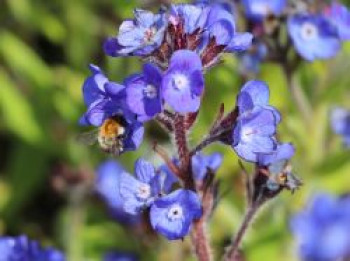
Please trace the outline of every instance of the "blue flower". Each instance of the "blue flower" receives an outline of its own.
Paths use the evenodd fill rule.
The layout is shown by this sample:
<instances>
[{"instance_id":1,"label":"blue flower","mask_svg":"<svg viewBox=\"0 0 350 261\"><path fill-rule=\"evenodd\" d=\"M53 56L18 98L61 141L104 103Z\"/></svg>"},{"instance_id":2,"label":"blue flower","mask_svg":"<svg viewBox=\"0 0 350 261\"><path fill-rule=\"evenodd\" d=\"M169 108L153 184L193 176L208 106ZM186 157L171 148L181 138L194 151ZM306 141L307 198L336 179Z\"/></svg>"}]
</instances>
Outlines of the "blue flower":
<instances>
[{"instance_id":1,"label":"blue flower","mask_svg":"<svg viewBox=\"0 0 350 261\"><path fill-rule=\"evenodd\" d=\"M139 213L146 208L150 206L153 202L162 192L158 190L163 187L159 182L162 181L156 174L154 167L152 164L140 158L135 163L135 170L136 178L129 174L125 172L123 172L120 178L120 182L119 186L121 198L123 199L123 207L126 212L130 214L135 215Z\"/></svg>"},{"instance_id":2,"label":"blue flower","mask_svg":"<svg viewBox=\"0 0 350 261\"><path fill-rule=\"evenodd\" d=\"M299 253L303 260L312 261L326 261L343 260L350 256L350 198L346 197L338 199L326 194L320 194L315 196L309 207L293 217L291 221L291 228L299 247Z\"/></svg>"},{"instance_id":3,"label":"blue flower","mask_svg":"<svg viewBox=\"0 0 350 261\"><path fill-rule=\"evenodd\" d=\"M210 155L205 155L201 153L196 153L198 154L193 155L191 161L192 159L192 172L195 180L202 180L204 179L206 174L207 174L208 169L214 172L218 171L217 170L221 165L223 158L223 156L219 153L214 153Z\"/></svg>"},{"instance_id":4,"label":"blue flower","mask_svg":"<svg viewBox=\"0 0 350 261\"><path fill-rule=\"evenodd\" d=\"M251 46L253 35L249 33L240 33L236 32L236 27L233 14L222 4L211 4L203 10L201 19L200 23L207 33L204 34L203 45L209 44L211 38L214 37L217 45L224 47L224 51L229 52L238 52L246 50Z\"/></svg>"},{"instance_id":5,"label":"blue flower","mask_svg":"<svg viewBox=\"0 0 350 261\"><path fill-rule=\"evenodd\" d=\"M139 121L144 121L152 119L155 115L161 112L162 108L161 86L162 78L162 72L155 66L148 63L143 66L143 74L136 74L129 77L125 80L124 84L126 87L126 102L129 108L129 110L136 114Z\"/></svg>"},{"instance_id":6,"label":"blue flower","mask_svg":"<svg viewBox=\"0 0 350 261\"><path fill-rule=\"evenodd\" d=\"M328 19L323 16L319 15L314 15L301 14L291 17L288 21L288 31L291 38L295 47L297 52L305 59L309 61L312 61L316 59L328 59L336 55L340 48L340 43L339 34L337 29Z\"/></svg>"},{"instance_id":7,"label":"blue flower","mask_svg":"<svg viewBox=\"0 0 350 261\"><path fill-rule=\"evenodd\" d=\"M201 97L204 89L204 80L202 72L202 64L200 58L195 52L187 50L181 50L174 52L171 58L169 67L163 78L162 89L164 99L175 111L180 113L195 112L199 109Z\"/></svg>"},{"instance_id":8,"label":"blue flower","mask_svg":"<svg viewBox=\"0 0 350 261\"><path fill-rule=\"evenodd\" d=\"M126 172L123 167L117 162L112 160L110 160L103 163L98 167L94 186L96 191L99 195L105 202L109 209L111 216L118 221L122 223L129 224L133 224L139 222L139 217L126 213L123 208L123 200L120 195L119 186L121 175Z\"/></svg>"},{"instance_id":9,"label":"blue flower","mask_svg":"<svg viewBox=\"0 0 350 261\"><path fill-rule=\"evenodd\" d=\"M167 239L172 240L180 239L187 235L190 231L191 225L194 219L199 219L202 214L201 202L197 194L192 191L183 189L179 189L166 196L162 197L158 199L152 204L150 212L150 219L152 227L159 233L167 238Z\"/></svg>"},{"instance_id":10,"label":"blue flower","mask_svg":"<svg viewBox=\"0 0 350 261\"><path fill-rule=\"evenodd\" d=\"M261 166L268 166L272 165L272 166L276 163L289 161L291 159L295 152L295 150L294 146L290 143L284 143L282 144L278 144L276 148L276 150L269 154L259 154L258 157L258 164Z\"/></svg>"},{"instance_id":11,"label":"blue flower","mask_svg":"<svg viewBox=\"0 0 350 261\"><path fill-rule=\"evenodd\" d=\"M345 6L341 4L336 1L333 1L331 5L327 7L324 11L324 16L326 17L337 27L340 39L344 41L346 40L350 40L350 12Z\"/></svg>"},{"instance_id":12,"label":"blue flower","mask_svg":"<svg viewBox=\"0 0 350 261\"><path fill-rule=\"evenodd\" d=\"M86 79L83 85L83 93L85 105L88 107L87 112L82 116L80 120L80 124L84 125L88 125L101 126L104 121L108 118L118 113L123 111L123 100L125 96L124 92L125 86L109 81L100 68L94 65L90 65L90 70L92 75Z\"/></svg>"},{"instance_id":13,"label":"blue flower","mask_svg":"<svg viewBox=\"0 0 350 261\"><path fill-rule=\"evenodd\" d=\"M266 109L262 109L255 112L247 114L243 114L239 116L234 127L232 134L233 143L232 144L233 148L238 155L245 160L251 162L258 162L258 155L261 153L267 154L269 153L273 153L276 148L277 143L274 137L276 130L277 121L273 111Z\"/></svg>"},{"instance_id":14,"label":"blue flower","mask_svg":"<svg viewBox=\"0 0 350 261\"><path fill-rule=\"evenodd\" d=\"M344 144L346 147L350 147L350 111L345 109L346 108L336 107L338 108L334 108L331 112L331 126L334 132L337 134L342 136Z\"/></svg>"},{"instance_id":15,"label":"blue flower","mask_svg":"<svg viewBox=\"0 0 350 261\"><path fill-rule=\"evenodd\" d=\"M269 105L269 95L270 97L269 89L266 83L262 81L252 80L245 83L237 97L237 102L236 102L239 112L240 117L245 114L250 114L254 112L258 111L262 109L270 110L274 115L276 120L276 124L280 123L281 118L280 114L274 107Z\"/></svg>"},{"instance_id":16,"label":"blue flower","mask_svg":"<svg viewBox=\"0 0 350 261\"><path fill-rule=\"evenodd\" d=\"M118 252L114 251L106 254L105 255L103 259L103 261L137 261L138 259L134 254L130 253L122 252Z\"/></svg>"},{"instance_id":17,"label":"blue flower","mask_svg":"<svg viewBox=\"0 0 350 261\"><path fill-rule=\"evenodd\" d=\"M65 259L63 253L55 249L51 248L41 248L38 242L29 240L26 236L20 236L18 237L0 237L0 250L1 256L0 260L9 261L64 261Z\"/></svg>"},{"instance_id":18,"label":"blue flower","mask_svg":"<svg viewBox=\"0 0 350 261\"><path fill-rule=\"evenodd\" d=\"M106 40L104 44L104 50L107 55L114 56L124 56L128 55L145 56L149 54L159 47L163 41L165 30L167 27L166 21L164 13L154 14L149 11L138 9L134 11L135 20L127 20L123 22L119 28L119 32L118 36Z\"/></svg>"},{"instance_id":19,"label":"blue flower","mask_svg":"<svg viewBox=\"0 0 350 261\"><path fill-rule=\"evenodd\" d=\"M243 0L242 3L244 7L246 16L250 19L254 21L259 22L269 15L274 15L278 16L281 15L286 6L287 2L286 0Z\"/></svg>"},{"instance_id":20,"label":"blue flower","mask_svg":"<svg viewBox=\"0 0 350 261\"><path fill-rule=\"evenodd\" d=\"M159 166L157 170L157 177L159 180L159 181L155 183L163 186L158 189L161 193L162 194L168 194L171 190L174 184L178 182L178 178L175 175L169 168L166 164L162 164L164 165ZM179 166L179 160L174 158L173 160L172 160L175 165Z\"/></svg>"},{"instance_id":21,"label":"blue flower","mask_svg":"<svg viewBox=\"0 0 350 261\"><path fill-rule=\"evenodd\" d=\"M250 49L246 52L240 53L238 53L240 72L245 75L254 74L258 74L260 70L260 66L267 54L267 48L265 44L260 42L253 44Z\"/></svg>"},{"instance_id":22,"label":"blue flower","mask_svg":"<svg viewBox=\"0 0 350 261\"><path fill-rule=\"evenodd\" d=\"M180 4L176 5L171 5L170 10L170 15L169 20L173 25L177 25L182 22L184 28L184 32L187 34L192 34L196 29L200 28L199 21L200 18L202 13L202 7L198 5L186 4Z\"/></svg>"}]
</instances>

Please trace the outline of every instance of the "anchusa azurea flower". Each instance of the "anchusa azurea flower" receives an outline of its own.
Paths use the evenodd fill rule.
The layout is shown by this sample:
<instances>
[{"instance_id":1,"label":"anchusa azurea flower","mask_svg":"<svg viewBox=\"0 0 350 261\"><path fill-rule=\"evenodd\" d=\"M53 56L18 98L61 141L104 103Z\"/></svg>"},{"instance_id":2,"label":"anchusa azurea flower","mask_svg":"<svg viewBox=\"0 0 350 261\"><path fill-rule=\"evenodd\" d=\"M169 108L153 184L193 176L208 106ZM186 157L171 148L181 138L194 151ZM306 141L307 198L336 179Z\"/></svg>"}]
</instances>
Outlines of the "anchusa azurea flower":
<instances>
[{"instance_id":1,"label":"anchusa azurea flower","mask_svg":"<svg viewBox=\"0 0 350 261\"><path fill-rule=\"evenodd\" d=\"M336 198L331 195L325 194L318 194L313 199L307 208L294 216L291 221L291 228L296 240L299 254L302 260L313 261L322 261L345 260L350 257L350 202L350 198L347 196L340 198Z\"/></svg>"},{"instance_id":2,"label":"anchusa azurea flower","mask_svg":"<svg viewBox=\"0 0 350 261\"><path fill-rule=\"evenodd\" d=\"M119 186L119 190L123 203L124 209L128 214L136 215L149 208L150 208L150 218L152 227L159 233L171 240L185 237L189 231L193 220L201 218L201 202L197 194L190 190L180 189L170 192L171 186L175 179L165 177L161 175L172 175L168 172L156 173L155 169L152 164L140 158L135 164L135 170L136 178L126 172L122 172Z\"/></svg>"},{"instance_id":3,"label":"anchusa azurea flower","mask_svg":"<svg viewBox=\"0 0 350 261\"><path fill-rule=\"evenodd\" d=\"M331 120L331 126L335 134L342 136L343 142L346 147L350 147L350 111L344 108L340 107L337 107L332 109L331 113L331 117L330 122Z\"/></svg>"},{"instance_id":4,"label":"anchusa azurea flower","mask_svg":"<svg viewBox=\"0 0 350 261\"><path fill-rule=\"evenodd\" d=\"M237 154L244 159L251 162L257 162L259 154L271 154L277 149L277 142L274 136L276 132L277 125L280 121L280 114L276 109L268 104L269 96L269 90L266 84L260 81L250 81L243 86L237 98L238 117L232 133L232 145Z\"/></svg>"},{"instance_id":5,"label":"anchusa azurea flower","mask_svg":"<svg viewBox=\"0 0 350 261\"><path fill-rule=\"evenodd\" d=\"M51 247L47 248L42 248L39 243L33 240L29 240L26 236L22 235L17 237L9 237L5 236L0 238L0 260L9 261L21 261L25 260L32 261L62 261L66 260L63 253Z\"/></svg>"},{"instance_id":6,"label":"anchusa azurea flower","mask_svg":"<svg viewBox=\"0 0 350 261\"><path fill-rule=\"evenodd\" d=\"M340 48L341 44L337 28L331 23L328 19L321 15L307 14L299 14L290 18L288 22L288 31L292 39L297 52L305 59L309 61L312 61L316 59L328 59L336 55Z\"/></svg>"},{"instance_id":7,"label":"anchusa azurea flower","mask_svg":"<svg viewBox=\"0 0 350 261\"><path fill-rule=\"evenodd\" d=\"M117 162L112 160L101 163L96 172L96 176L94 184L95 190L105 203L112 218L123 224L134 224L138 222L140 218L138 216L129 214L124 211L123 204L123 199L122 199L119 191L119 187L121 176L125 171L123 167Z\"/></svg>"}]
</instances>

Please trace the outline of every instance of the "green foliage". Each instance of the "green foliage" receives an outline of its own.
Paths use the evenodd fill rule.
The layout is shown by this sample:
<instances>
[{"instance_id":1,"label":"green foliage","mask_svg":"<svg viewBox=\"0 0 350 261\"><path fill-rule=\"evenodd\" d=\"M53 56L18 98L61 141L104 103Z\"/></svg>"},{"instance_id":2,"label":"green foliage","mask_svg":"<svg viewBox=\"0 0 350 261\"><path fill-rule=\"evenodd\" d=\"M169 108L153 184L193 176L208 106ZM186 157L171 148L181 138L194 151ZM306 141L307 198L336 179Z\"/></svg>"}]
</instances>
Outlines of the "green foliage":
<instances>
[{"instance_id":1,"label":"green foliage","mask_svg":"<svg viewBox=\"0 0 350 261\"><path fill-rule=\"evenodd\" d=\"M64 247L71 260L100 260L103 253L109 249L134 251L142 255L144 260L180 260L173 257L180 257L184 260L191 260L188 241L173 244L154 237L147 238L134 231L127 230L109 218L99 203L91 195L84 197L82 205L76 206L72 197L54 192L51 182L53 169L60 163L74 169L83 168L93 170L100 161L109 158L93 147L89 148L77 143L76 136L87 129L78 126L77 121L84 109L81 96L81 86L88 73L87 65L91 62L97 64L106 70L112 79L120 81L127 75L139 71L140 65L138 59L114 59L104 57L101 47L104 38L115 33L122 19L131 16L133 7L141 5L135 1L120 0L110 1L77 0L73 1L7 0L2 5L0 13L0 134L1 153L0 158L0 232L13 234L26 233L49 244ZM338 57L328 62L303 63L296 76L313 109L313 121L306 126L289 93L281 69L272 64L264 65L260 78L269 84L272 96L271 101L283 114L279 135L283 140L293 142L298 150L293 161L296 173L301 176L305 184L294 196L284 192L282 196L267 206L255 223L243 246L248 261L261 260L262 255L266 260L296 260L288 227L288 221L292 213L304 206L306 200L313 192L326 189L339 194L348 192L350 187L349 180L350 165L349 152L344 151L339 138L334 136L329 129L329 109L336 104L348 105L350 80L347 73L350 66L350 45L345 45ZM213 242L218 258L226 241L237 228L243 215L244 203L244 191L237 156L228 148L216 144L206 151L218 150L225 154L224 164L217 175L222 182L222 197L210 227ZM210 125L221 103L224 102L227 112L234 104L236 95L243 82L237 71L237 60L229 55L222 66L211 71L206 77L206 92L199 118L199 125L193 130L191 144L198 142ZM149 152L153 141L159 140L159 134L150 127L147 138L138 152L123 155L120 159L130 171L137 156L152 157ZM161 145L171 149L167 138L160 141ZM156 157L150 159L160 164L160 159Z\"/></svg>"}]
</instances>

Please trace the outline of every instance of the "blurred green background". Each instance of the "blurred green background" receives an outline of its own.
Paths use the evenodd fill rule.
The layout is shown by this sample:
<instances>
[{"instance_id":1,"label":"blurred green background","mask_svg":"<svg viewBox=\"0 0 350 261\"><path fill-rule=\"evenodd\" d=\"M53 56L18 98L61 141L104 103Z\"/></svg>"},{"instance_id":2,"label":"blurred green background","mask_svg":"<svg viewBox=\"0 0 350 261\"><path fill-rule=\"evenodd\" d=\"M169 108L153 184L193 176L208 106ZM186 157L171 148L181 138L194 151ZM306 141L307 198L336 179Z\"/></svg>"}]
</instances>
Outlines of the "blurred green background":
<instances>
[{"instance_id":1,"label":"blurred green background","mask_svg":"<svg viewBox=\"0 0 350 261\"><path fill-rule=\"evenodd\" d=\"M82 173L87 177L93 178L93 170L104 160L110 158L95 147L87 147L76 142L76 136L87 129L78 126L77 121L85 109L82 102L81 87L85 77L89 76L88 63L94 63L104 69L111 79L120 81L129 74L139 71L141 62L136 58L109 58L104 55L101 46L106 37L115 34L122 20L131 16L134 7L158 8L161 1L102 0L98 1L88 0L8 0L0 2L0 202L0 234L14 235L27 234L32 238L42 241L44 245L53 245L65 251L70 260L100 260L105 251L112 249L125 250L137 253L141 260L191 260L189 240L174 242L168 242L162 238L142 235L123 227L109 218L102 204L90 193L79 196L61 180L53 178L62 172L77 176ZM350 45L346 44L336 58L327 62L303 63L296 76L312 105L313 121L306 126L289 93L282 72L278 66L271 64L264 64L260 78L269 84L272 97L270 102L282 112L283 120L279 128L280 140L293 142L298 150L293 160L294 171L304 180L304 187L293 195L286 191L267 206L255 223L244 241L243 248L248 261L269 260L296 260L295 248L288 227L289 217L304 206L310 195L323 189L338 194L350 192L350 153L343 149L340 138L332 134L329 125L329 109L335 105L349 105L350 93ZM237 157L231 149L215 144L206 151L210 152L218 150L225 154L224 163L217 176L222 182L221 191L222 197L209 228L217 260L233 232L237 229L244 212L244 190ZM236 95L243 82L238 73L237 58L227 55L224 64L211 71L206 77L206 91L198 123L191 136L191 144L198 142L209 127L222 101L229 110L234 105ZM156 124L148 123L146 138L140 150L122 155L119 160L132 172L135 158L142 156L160 165L162 160L149 153L153 141L157 141L174 154L169 138Z\"/></svg>"}]
</instances>

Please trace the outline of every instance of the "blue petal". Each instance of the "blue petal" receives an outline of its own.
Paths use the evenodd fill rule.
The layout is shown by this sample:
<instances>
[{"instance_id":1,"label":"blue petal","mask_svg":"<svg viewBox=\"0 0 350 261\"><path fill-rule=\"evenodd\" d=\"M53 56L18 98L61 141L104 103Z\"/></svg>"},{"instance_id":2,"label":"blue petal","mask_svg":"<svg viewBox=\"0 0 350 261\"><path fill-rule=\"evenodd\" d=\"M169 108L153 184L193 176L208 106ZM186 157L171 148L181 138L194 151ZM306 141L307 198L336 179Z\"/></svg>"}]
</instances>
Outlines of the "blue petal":
<instances>
[{"instance_id":1,"label":"blue petal","mask_svg":"<svg viewBox=\"0 0 350 261\"><path fill-rule=\"evenodd\" d=\"M137 177L141 182L145 183L150 184L151 180L154 178L155 174L155 170L153 165L149 162L141 158L139 158L135 163L135 173Z\"/></svg>"}]
</instances>

